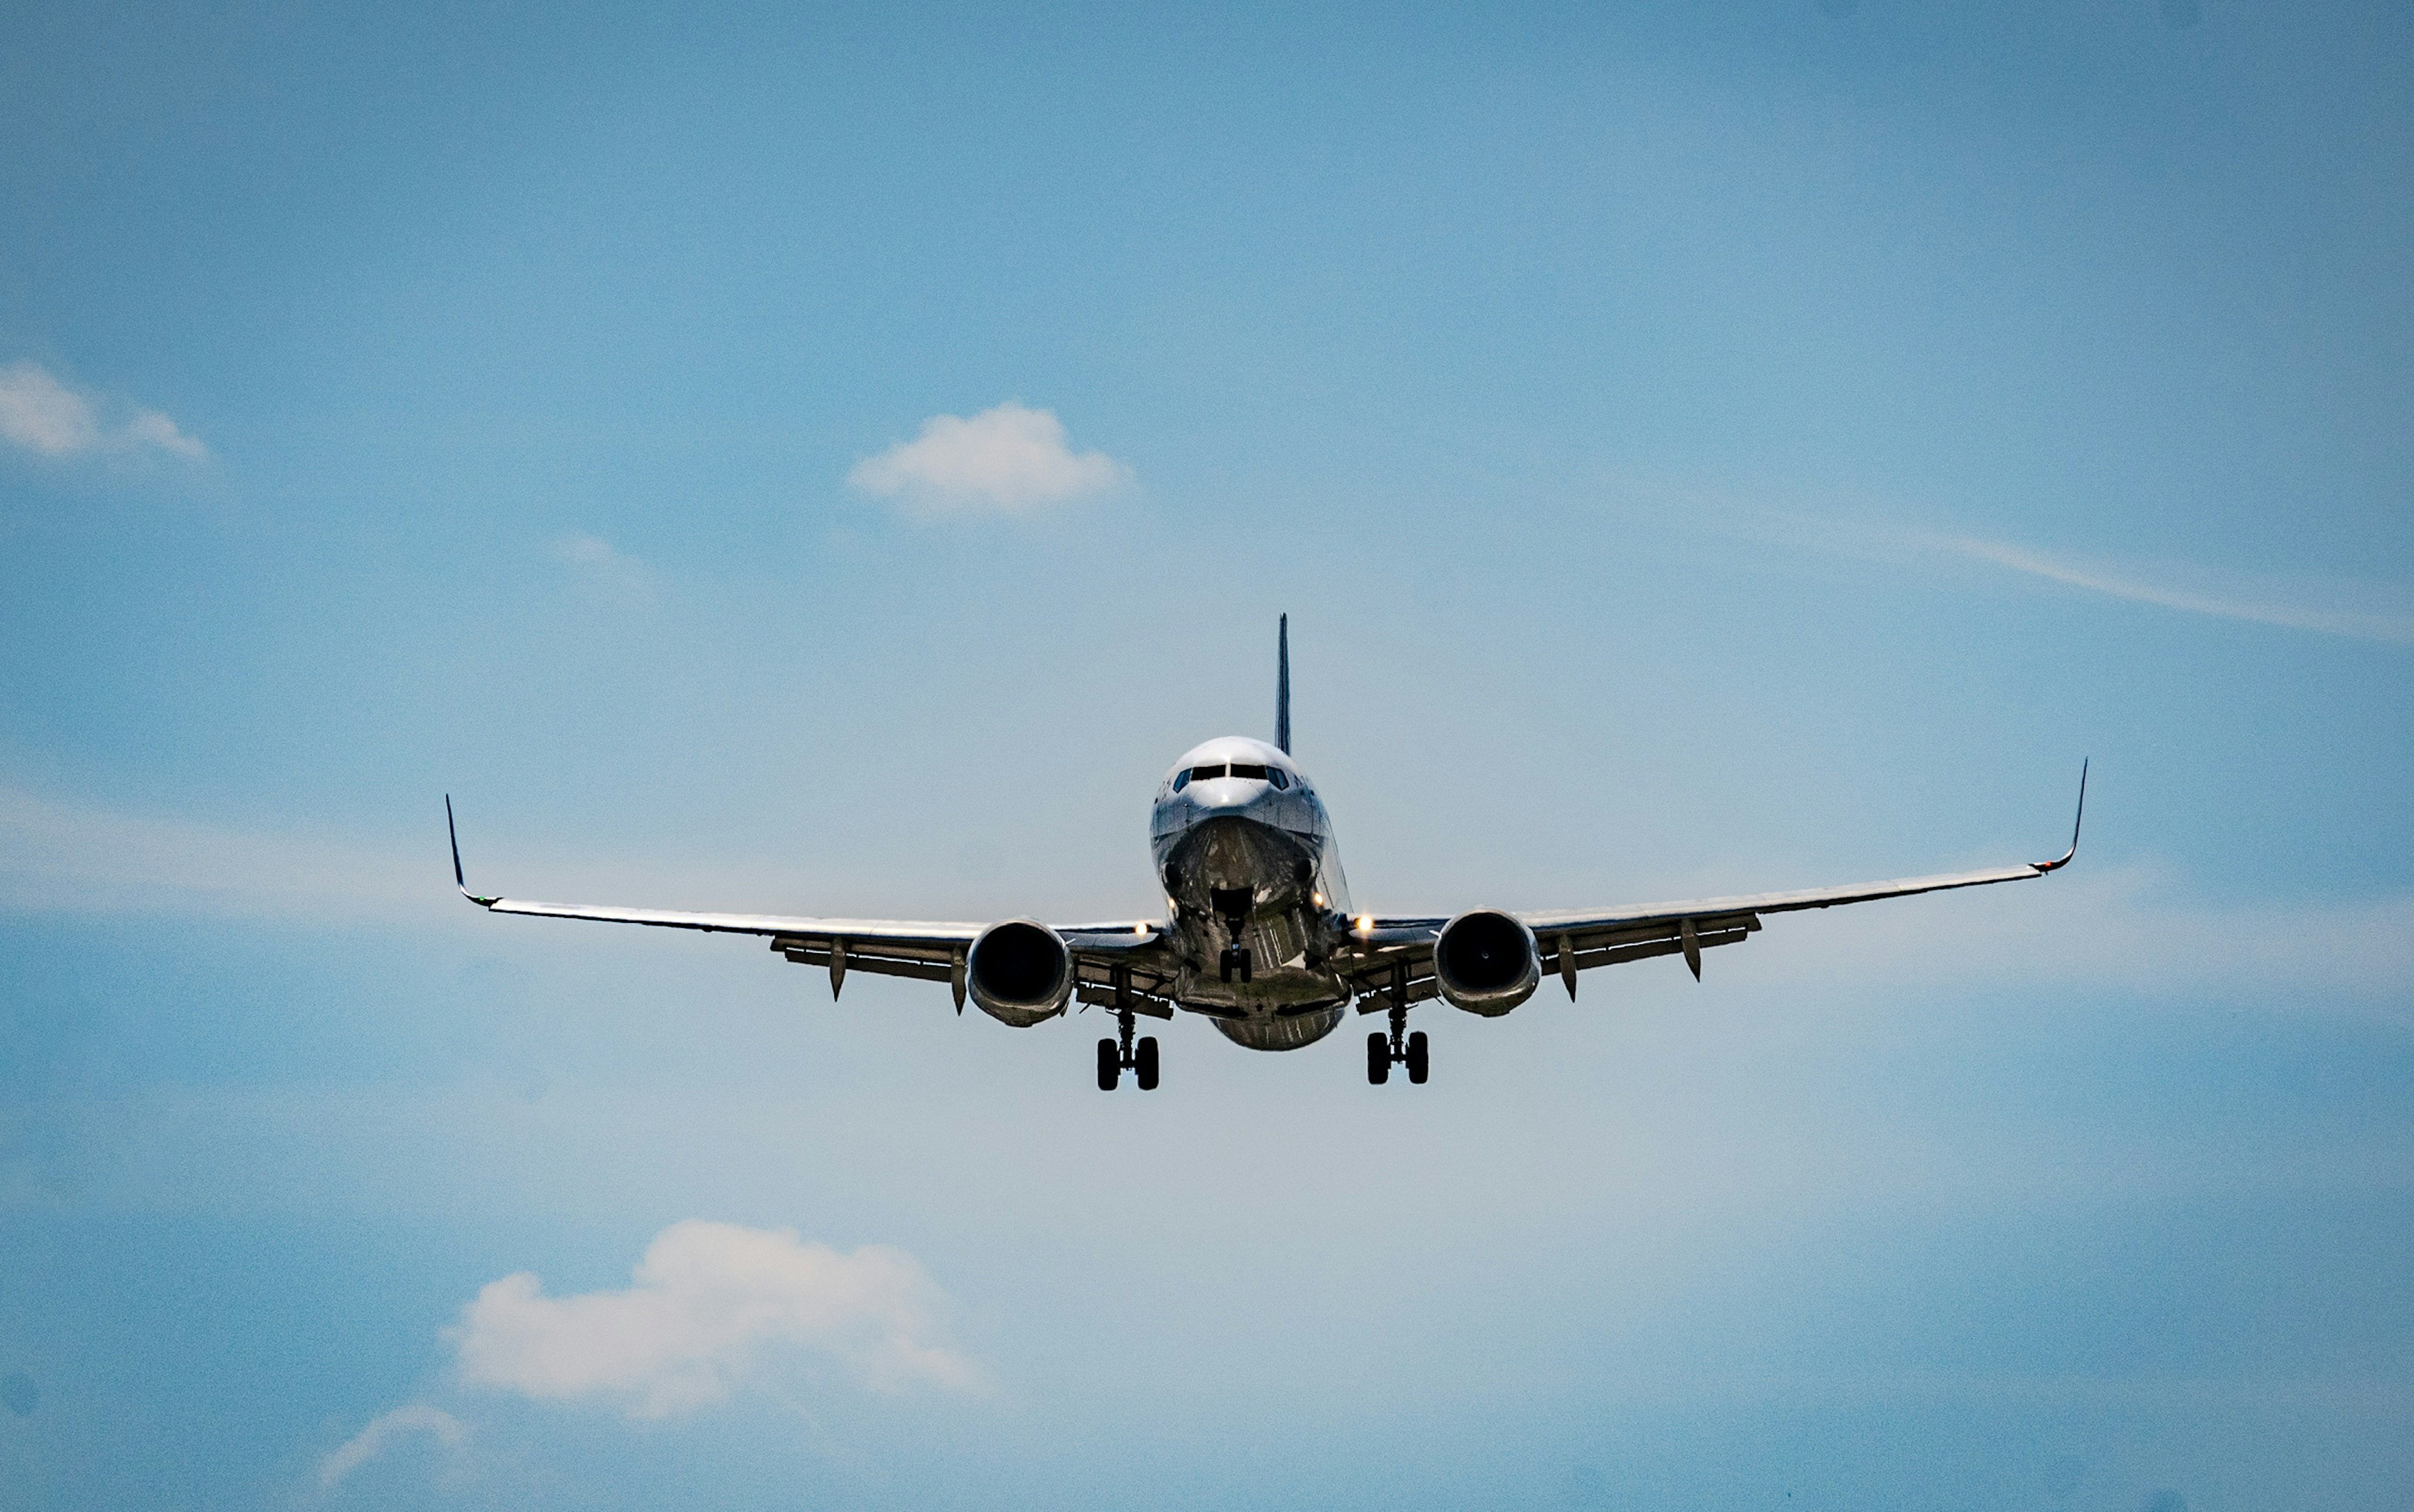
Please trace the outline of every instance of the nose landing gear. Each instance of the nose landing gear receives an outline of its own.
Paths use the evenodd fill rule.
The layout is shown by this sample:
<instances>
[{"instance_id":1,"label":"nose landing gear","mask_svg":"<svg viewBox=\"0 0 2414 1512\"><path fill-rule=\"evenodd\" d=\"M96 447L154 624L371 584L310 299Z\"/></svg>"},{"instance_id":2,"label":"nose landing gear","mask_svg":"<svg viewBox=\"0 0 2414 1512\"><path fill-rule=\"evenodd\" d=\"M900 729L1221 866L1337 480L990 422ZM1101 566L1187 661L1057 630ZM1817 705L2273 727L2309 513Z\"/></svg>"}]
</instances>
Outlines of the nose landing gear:
<instances>
[{"instance_id":1,"label":"nose landing gear","mask_svg":"<svg viewBox=\"0 0 2414 1512\"><path fill-rule=\"evenodd\" d=\"M1097 1041L1097 1084L1101 1091L1116 1090L1123 1070L1133 1070L1138 1086L1142 1091L1155 1090L1159 1084L1159 1049L1155 1036L1134 1039L1134 1014L1128 1010L1118 1013L1119 1032L1117 1038L1103 1038Z\"/></svg>"},{"instance_id":2,"label":"nose landing gear","mask_svg":"<svg viewBox=\"0 0 2414 1512\"><path fill-rule=\"evenodd\" d=\"M1244 984L1251 981L1252 952L1241 943L1255 902L1255 894L1248 889L1210 888L1210 906L1224 921L1230 941L1219 954L1219 977L1224 983L1231 983L1236 978Z\"/></svg>"}]
</instances>

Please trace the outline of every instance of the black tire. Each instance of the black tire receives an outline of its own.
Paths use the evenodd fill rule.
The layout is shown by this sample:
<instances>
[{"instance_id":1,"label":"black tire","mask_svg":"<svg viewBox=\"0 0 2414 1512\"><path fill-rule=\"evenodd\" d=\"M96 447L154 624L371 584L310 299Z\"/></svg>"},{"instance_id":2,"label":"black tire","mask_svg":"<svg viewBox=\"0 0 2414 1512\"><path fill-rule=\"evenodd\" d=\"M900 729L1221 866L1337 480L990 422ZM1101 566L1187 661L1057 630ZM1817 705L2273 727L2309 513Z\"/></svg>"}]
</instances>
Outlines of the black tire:
<instances>
[{"instance_id":1,"label":"black tire","mask_svg":"<svg viewBox=\"0 0 2414 1512\"><path fill-rule=\"evenodd\" d=\"M1429 1069L1428 1040L1424 1031L1415 1031L1408 1036L1406 1053L1406 1063L1410 1083L1421 1085L1426 1082Z\"/></svg>"},{"instance_id":2,"label":"black tire","mask_svg":"<svg viewBox=\"0 0 2414 1512\"><path fill-rule=\"evenodd\" d=\"M1392 1064L1387 1036L1381 1030L1369 1033L1367 1043L1367 1077L1370 1085L1381 1085L1387 1083Z\"/></svg>"},{"instance_id":3,"label":"black tire","mask_svg":"<svg viewBox=\"0 0 2414 1512\"><path fill-rule=\"evenodd\" d=\"M1155 1037L1143 1037L1139 1040L1136 1046L1135 1068L1137 1085L1141 1091L1153 1091L1157 1087L1159 1081L1159 1058L1158 1042Z\"/></svg>"},{"instance_id":4,"label":"black tire","mask_svg":"<svg viewBox=\"0 0 2414 1512\"><path fill-rule=\"evenodd\" d=\"M1112 1039L1100 1039L1097 1047L1097 1081L1100 1091L1111 1091L1117 1088L1121 1071L1120 1055L1117 1041Z\"/></svg>"}]
</instances>

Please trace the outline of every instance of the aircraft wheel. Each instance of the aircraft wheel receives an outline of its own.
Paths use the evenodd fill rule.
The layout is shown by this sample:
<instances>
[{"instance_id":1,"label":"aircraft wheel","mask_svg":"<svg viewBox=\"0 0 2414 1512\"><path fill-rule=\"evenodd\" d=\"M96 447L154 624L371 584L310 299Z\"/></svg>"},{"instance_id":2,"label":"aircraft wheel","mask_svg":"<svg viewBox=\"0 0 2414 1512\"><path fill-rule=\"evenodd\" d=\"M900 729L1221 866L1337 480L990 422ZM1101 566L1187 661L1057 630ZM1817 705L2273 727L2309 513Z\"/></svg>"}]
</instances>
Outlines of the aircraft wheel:
<instances>
[{"instance_id":1,"label":"aircraft wheel","mask_svg":"<svg viewBox=\"0 0 2414 1512\"><path fill-rule=\"evenodd\" d=\"M1369 1033L1367 1043L1367 1077L1370 1085L1386 1085L1392 1064L1387 1035L1380 1031Z\"/></svg>"},{"instance_id":2,"label":"aircraft wheel","mask_svg":"<svg viewBox=\"0 0 2414 1512\"><path fill-rule=\"evenodd\" d=\"M1157 1087L1159 1080L1159 1060L1158 1042L1155 1037L1143 1037L1137 1041L1135 1060L1136 1078L1139 1088L1143 1091L1152 1091Z\"/></svg>"},{"instance_id":3,"label":"aircraft wheel","mask_svg":"<svg viewBox=\"0 0 2414 1512\"><path fill-rule=\"evenodd\" d=\"M1097 1081L1100 1091L1112 1091L1118 1086L1121 1070L1120 1054L1116 1040L1110 1038L1099 1040L1097 1049Z\"/></svg>"},{"instance_id":4,"label":"aircraft wheel","mask_svg":"<svg viewBox=\"0 0 2414 1512\"><path fill-rule=\"evenodd\" d=\"M1415 1031L1408 1036L1406 1054L1406 1060L1409 1080L1416 1085L1423 1085L1427 1079L1429 1065L1427 1035L1423 1031Z\"/></svg>"}]
</instances>

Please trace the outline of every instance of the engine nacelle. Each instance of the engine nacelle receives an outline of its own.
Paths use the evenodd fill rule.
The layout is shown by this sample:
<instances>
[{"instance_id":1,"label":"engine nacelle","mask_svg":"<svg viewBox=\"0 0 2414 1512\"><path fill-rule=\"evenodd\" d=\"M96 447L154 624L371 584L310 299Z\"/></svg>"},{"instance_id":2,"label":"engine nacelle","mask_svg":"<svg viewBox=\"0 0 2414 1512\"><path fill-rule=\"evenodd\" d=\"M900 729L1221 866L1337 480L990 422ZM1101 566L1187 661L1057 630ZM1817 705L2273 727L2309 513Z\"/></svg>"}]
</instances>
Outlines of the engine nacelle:
<instances>
[{"instance_id":1,"label":"engine nacelle","mask_svg":"<svg viewBox=\"0 0 2414 1512\"><path fill-rule=\"evenodd\" d=\"M1446 924L1436 940L1434 954L1437 982L1440 995L1454 1007L1484 1017L1507 1014L1535 993L1540 978L1540 954L1534 935L1523 922L1497 910L1480 909L1463 913Z\"/></svg>"},{"instance_id":2,"label":"engine nacelle","mask_svg":"<svg viewBox=\"0 0 2414 1512\"><path fill-rule=\"evenodd\" d=\"M1029 920L1016 920L991 925L976 937L968 953L966 970L968 994L976 1006L994 1018L1016 1027L1029 1027L1062 1012L1073 990L1076 974L1068 946L1051 928Z\"/></svg>"}]
</instances>

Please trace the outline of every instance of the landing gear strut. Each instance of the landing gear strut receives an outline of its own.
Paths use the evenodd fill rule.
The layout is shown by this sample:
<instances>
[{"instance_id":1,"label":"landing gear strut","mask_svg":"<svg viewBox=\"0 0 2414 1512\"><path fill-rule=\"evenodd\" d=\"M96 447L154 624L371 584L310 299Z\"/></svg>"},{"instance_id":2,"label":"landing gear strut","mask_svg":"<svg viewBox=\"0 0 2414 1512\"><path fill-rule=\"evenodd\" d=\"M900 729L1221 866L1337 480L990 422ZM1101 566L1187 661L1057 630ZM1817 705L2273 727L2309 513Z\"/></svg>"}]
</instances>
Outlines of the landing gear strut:
<instances>
[{"instance_id":1,"label":"landing gear strut","mask_svg":"<svg viewBox=\"0 0 2414 1512\"><path fill-rule=\"evenodd\" d=\"M1429 1074L1429 1041L1424 1031L1408 1032L1406 1028L1408 1011L1406 968L1395 966L1390 991L1392 1000L1388 1011L1390 1032L1371 1031L1367 1040L1367 1072L1369 1085L1385 1085L1393 1064L1406 1064L1410 1083L1423 1085Z\"/></svg>"},{"instance_id":2,"label":"landing gear strut","mask_svg":"<svg viewBox=\"0 0 2414 1512\"><path fill-rule=\"evenodd\" d=\"M1117 1038L1103 1038L1097 1041L1097 1085L1102 1091L1116 1090L1123 1070L1133 1070L1138 1086L1144 1091L1155 1090L1159 1083L1159 1044L1154 1036L1134 1039L1134 1014L1127 1010L1117 1013L1119 1031Z\"/></svg>"}]
</instances>

